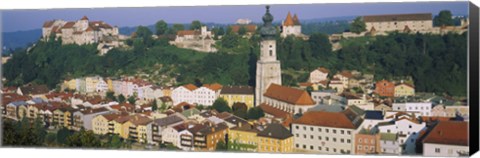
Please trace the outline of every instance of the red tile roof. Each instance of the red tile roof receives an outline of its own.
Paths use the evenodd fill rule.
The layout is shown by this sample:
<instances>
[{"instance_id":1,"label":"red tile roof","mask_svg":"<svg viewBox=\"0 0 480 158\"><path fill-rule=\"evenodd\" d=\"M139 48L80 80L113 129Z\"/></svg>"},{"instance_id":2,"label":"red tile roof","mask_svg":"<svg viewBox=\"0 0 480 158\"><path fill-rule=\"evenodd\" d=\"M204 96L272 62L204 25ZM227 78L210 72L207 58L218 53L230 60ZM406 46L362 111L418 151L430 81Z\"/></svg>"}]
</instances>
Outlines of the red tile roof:
<instances>
[{"instance_id":1,"label":"red tile roof","mask_svg":"<svg viewBox=\"0 0 480 158\"><path fill-rule=\"evenodd\" d=\"M245 27L246 31L247 32L248 32L252 33L256 31L257 27L257 25L250 24L248 25L233 25L231 26L232 32L238 33L238 31L239 31L241 27Z\"/></svg>"},{"instance_id":2,"label":"red tile roof","mask_svg":"<svg viewBox=\"0 0 480 158\"><path fill-rule=\"evenodd\" d=\"M52 26L53 25L55 21L47 21L43 24L43 28L47 28Z\"/></svg>"},{"instance_id":3,"label":"red tile roof","mask_svg":"<svg viewBox=\"0 0 480 158\"><path fill-rule=\"evenodd\" d=\"M467 122L453 121L440 121L425 138L422 143L444 144L452 145L467 146L469 145L469 139L468 124Z\"/></svg>"},{"instance_id":4,"label":"red tile roof","mask_svg":"<svg viewBox=\"0 0 480 158\"><path fill-rule=\"evenodd\" d=\"M422 13L418 14L399 14L381 15L377 15L363 16L363 20L366 22L377 22L396 21L411 21L428 20L432 20L432 14L430 13Z\"/></svg>"},{"instance_id":5,"label":"red tile roof","mask_svg":"<svg viewBox=\"0 0 480 158\"><path fill-rule=\"evenodd\" d=\"M63 25L62 29L67 28L73 28L73 27L75 24L75 22L68 22L64 25Z\"/></svg>"},{"instance_id":6,"label":"red tile roof","mask_svg":"<svg viewBox=\"0 0 480 158\"><path fill-rule=\"evenodd\" d=\"M283 111L279 109L275 108L268 104L264 103L260 104L259 106L262 110L264 112L271 115L276 118L286 118L290 115L291 115L290 113Z\"/></svg>"},{"instance_id":7,"label":"red tile roof","mask_svg":"<svg viewBox=\"0 0 480 158\"><path fill-rule=\"evenodd\" d=\"M83 16L80 20L89 20L87 16Z\"/></svg>"},{"instance_id":8,"label":"red tile roof","mask_svg":"<svg viewBox=\"0 0 480 158\"><path fill-rule=\"evenodd\" d=\"M321 71L323 73L327 73L331 72L327 69L323 67L318 67L320 68L315 69Z\"/></svg>"},{"instance_id":9,"label":"red tile roof","mask_svg":"<svg viewBox=\"0 0 480 158\"><path fill-rule=\"evenodd\" d=\"M334 112L314 111L308 111L303 114L299 119L293 121L293 123L298 124L310 125L319 126L329 127L340 128L356 129L361 123L360 121L356 123L355 123L350 119L349 118L346 113L342 112Z\"/></svg>"},{"instance_id":10,"label":"red tile roof","mask_svg":"<svg viewBox=\"0 0 480 158\"><path fill-rule=\"evenodd\" d=\"M268 97L285 102L296 105L314 105L315 103L308 93L308 92L301 90L293 88L287 87L272 83L268 88L264 94L264 96Z\"/></svg>"},{"instance_id":11,"label":"red tile roof","mask_svg":"<svg viewBox=\"0 0 480 158\"><path fill-rule=\"evenodd\" d=\"M198 88L198 87L192 84L189 84L182 86L191 91L192 91Z\"/></svg>"},{"instance_id":12,"label":"red tile roof","mask_svg":"<svg viewBox=\"0 0 480 158\"><path fill-rule=\"evenodd\" d=\"M194 30L181 30L177 32L178 37L179 36L192 35L198 35L202 34L198 31Z\"/></svg>"},{"instance_id":13,"label":"red tile roof","mask_svg":"<svg viewBox=\"0 0 480 158\"><path fill-rule=\"evenodd\" d=\"M301 25L298 18L297 14L294 14L293 18L294 24L295 25Z\"/></svg>"},{"instance_id":14,"label":"red tile roof","mask_svg":"<svg viewBox=\"0 0 480 158\"><path fill-rule=\"evenodd\" d=\"M205 87L214 91L220 90L222 87L222 85L217 83L213 83L215 84L203 84L203 87Z\"/></svg>"},{"instance_id":15,"label":"red tile roof","mask_svg":"<svg viewBox=\"0 0 480 158\"><path fill-rule=\"evenodd\" d=\"M294 26L295 25L291 15L289 11L287 15L287 16L283 23L283 26Z\"/></svg>"}]
</instances>

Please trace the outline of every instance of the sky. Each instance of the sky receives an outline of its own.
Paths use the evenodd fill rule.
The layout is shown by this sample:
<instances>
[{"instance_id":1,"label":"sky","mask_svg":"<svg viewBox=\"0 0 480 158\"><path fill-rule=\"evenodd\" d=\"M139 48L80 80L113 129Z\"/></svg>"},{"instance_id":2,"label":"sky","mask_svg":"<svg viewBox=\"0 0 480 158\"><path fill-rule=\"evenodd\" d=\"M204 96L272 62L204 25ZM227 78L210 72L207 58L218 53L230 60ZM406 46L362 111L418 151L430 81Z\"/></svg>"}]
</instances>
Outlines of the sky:
<instances>
[{"instance_id":1,"label":"sky","mask_svg":"<svg viewBox=\"0 0 480 158\"><path fill-rule=\"evenodd\" d=\"M189 23L194 20L200 20L201 22L228 23L233 23L240 18L246 18L250 19L254 22L261 22L261 18L265 12L264 5L245 5L241 6L210 6L168 7L123 8L105 8L83 9L61 9L39 10L5 10L1 11L2 19L2 32L12 32L16 31L37 29L41 28L45 21L56 19L61 19L69 21L77 20L85 15L91 20L95 21L100 20L119 27L127 26L150 25L162 19L169 23ZM399 3L349 3L327 4L308 4L286 5L271 5L271 12L274 17L274 21L280 21L284 19L289 11L297 14L300 20L304 20L322 18L384 14L419 13L431 13L435 15L442 10L450 10L453 15L468 15L468 2L421 2Z\"/></svg>"}]
</instances>

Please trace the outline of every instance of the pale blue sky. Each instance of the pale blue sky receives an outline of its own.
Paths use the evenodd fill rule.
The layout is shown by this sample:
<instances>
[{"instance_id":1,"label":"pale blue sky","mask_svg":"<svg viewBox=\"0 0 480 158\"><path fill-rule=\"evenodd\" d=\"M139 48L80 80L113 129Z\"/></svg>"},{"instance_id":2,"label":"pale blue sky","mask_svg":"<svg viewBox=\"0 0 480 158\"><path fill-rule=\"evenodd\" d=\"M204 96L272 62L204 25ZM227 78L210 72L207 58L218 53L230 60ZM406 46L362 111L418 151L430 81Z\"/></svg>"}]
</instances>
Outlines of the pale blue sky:
<instances>
[{"instance_id":1,"label":"pale blue sky","mask_svg":"<svg viewBox=\"0 0 480 158\"><path fill-rule=\"evenodd\" d=\"M84 15L88 16L90 20L102 20L113 25L122 26L127 26L150 25L161 19L165 20L169 23L189 23L193 20L199 20L203 22L228 23L233 23L239 18L247 18L256 22L260 22L265 10L263 5L252 5L250 6L210 6L188 7L157 7L135 8L107 8L85 9L64 9L42 10L10 10L2 11L2 22L3 32L7 32L36 29L40 28L45 21L54 19L75 20L80 18ZM284 19L288 11L298 14L300 20L331 17L352 16L379 14L416 13L431 13L435 15L441 10L451 10L454 15L466 15L468 12L468 2L460 2L426 2L404 3L354 3L332 4L309 4L287 5L272 5L271 12L274 16L276 22Z\"/></svg>"}]
</instances>

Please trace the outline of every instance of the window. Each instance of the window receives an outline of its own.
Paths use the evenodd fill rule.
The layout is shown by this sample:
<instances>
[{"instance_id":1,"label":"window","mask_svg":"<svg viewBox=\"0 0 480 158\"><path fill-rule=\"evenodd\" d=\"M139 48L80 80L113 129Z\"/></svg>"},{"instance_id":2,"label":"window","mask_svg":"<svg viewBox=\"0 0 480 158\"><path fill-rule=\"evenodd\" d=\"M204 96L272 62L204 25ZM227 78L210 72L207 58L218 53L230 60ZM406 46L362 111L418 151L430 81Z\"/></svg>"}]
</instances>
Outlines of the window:
<instances>
[{"instance_id":1,"label":"window","mask_svg":"<svg viewBox=\"0 0 480 158\"><path fill-rule=\"evenodd\" d=\"M362 139L359 139L359 143L362 143Z\"/></svg>"},{"instance_id":2,"label":"window","mask_svg":"<svg viewBox=\"0 0 480 158\"><path fill-rule=\"evenodd\" d=\"M304 125L303 129L306 130L306 127Z\"/></svg>"},{"instance_id":3,"label":"window","mask_svg":"<svg viewBox=\"0 0 480 158\"><path fill-rule=\"evenodd\" d=\"M305 137L303 138L306 138L306 134L302 135Z\"/></svg>"},{"instance_id":4,"label":"window","mask_svg":"<svg viewBox=\"0 0 480 158\"><path fill-rule=\"evenodd\" d=\"M314 148L312 144L310 147L310 150L313 150Z\"/></svg>"},{"instance_id":5,"label":"window","mask_svg":"<svg viewBox=\"0 0 480 158\"><path fill-rule=\"evenodd\" d=\"M318 150L320 150L321 152L322 148L323 147L318 146Z\"/></svg>"},{"instance_id":6,"label":"window","mask_svg":"<svg viewBox=\"0 0 480 158\"><path fill-rule=\"evenodd\" d=\"M435 148L435 153L440 153L440 148Z\"/></svg>"},{"instance_id":7,"label":"window","mask_svg":"<svg viewBox=\"0 0 480 158\"><path fill-rule=\"evenodd\" d=\"M318 131L321 132L322 132L321 128L318 128Z\"/></svg>"},{"instance_id":8,"label":"window","mask_svg":"<svg viewBox=\"0 0 480 158\"><path fill-rule=\"evenodd\" d=\"M342 133L340 134L344 134L344 130L339 131Z\"/></svg>"},{"instance_id":9,"label":"window","mask_svg":"<svg viewBox=\"0 0 480 158\"><path fill-rule=\"evenodd\" d=\"M351 142L350 139L347 139L347 143L350 143Z\"/></svg>"},{"instance_id":10,"label":"window","mask_svg":"<svg viewBox=\"0 0 480 158\"><path fill-rule=\"evenodd\" d=\"M347 131L347 134L350 135L352 133L349 131Z\"/></svg>"},{"instance_id":11,"label":"window","mask_svg":"<svg viewBox=\"0 0 480 158\"><path fill-rule=\"evenodd\" d=\"M296 144L296 148L299 148L299 144Z\"/></svg>"},{"instance_id":12,"label":"window","mask_svg":"<svg viewBox=\"0 0 480 158\"><path fill-rule=\"evenodd\" d=\"M329 129L324 130L327 132L325 133L329 133Z\"/></svg>"},{"instance_id":13,"label":"window","mask_svg":"<svg viewBox=\"0 0 480 158\"><path fill-rule=\"evenodd\" d=\"M271 49L269 52L270 57L271 55L272 57L273 52Z\"/></svg>"},{"instance_id":14,"label":"window","mask_svg":"<svg viewBox=\"0 0 480 158\"><path fill-rule=\"evenodd\" d=\"M314 131L313 127L309 128L312 130L310 131Z\"/></svg>"},{"instance_id":15,"label":"window","mask_svg":"<svg viewBox=\"0 0 480 158\"><path fill-rule=\"evenodd\" d=\"M299 127L300 126L296 125L296 129L299 129Z\"/></svg>"},{"instance_id":16,"label":"window","mask_svg":"<svg viewBox=\"0 0 480 158\"><path fill-rule=\"evenodd\" d=\"M320 136L317 137L319 138L317 139L322 140L322 137Z\"/></svg>"},{"instance_id":17,"label":"window","mask_svg":"<svg viewBox=\"0 0 480 158\"><path fill-rule=\"evenodd\" d=\"M333 133L336 134L336 130L334 128Z\"/></svg>"},{"instance_id":18,"label":"window","mask_svg":"<svg viewBox=\"0 0 480 158\"><path fill-rule=\"evenodd\" d=\"M410 130L412 127L412 125L409 125Z\"/></svg>"},{"instance_id":19,"label":"window","mask_svg":"<svg viewBox=\"0 0 480 158\"><path fill-rule=\"evenodd\" d=\"M299 137L299 134L296 134L296 137Z\"/></svg>"},{"instance_id":20,"label":"window","mask_svg":"<svg viewBox=\"0 0 480 158\"><path fill-rule=\"evenodd\" d=\"M314 136L312 135L311 134L310 139L314 139Z\"/></svg>"},{"instance_id":21,"label":"window","mask_svg":"<svg viewBox=\"0 0 480 158\"><path fill-rule=\"evenodd\" d=\"M333 148L333 151L336 152L336 148Z\"/></svg>"},{"instance_id":22,"label":"window","mask_svg":"<svg viewBox=\"0 0 480 158\"><path fill-rule=\"evenodd\" d=\"M324 149L327 151L329 151L329 148L327 147Z\"/></svg>"},{"instance_id":23,"label":"window","mask_svg":"<svg viewBox=\"0 0 480 158\"><path fill-rule=\"evenodd\" d=\"M362 146L360 145L358 145L357 148L358 150L362 150Z\"/></svg>"},{"instance_id":24,"label":"window","mask_svg":"<svg viewBox=\"0 0 480 158\"><path fill-rule=\"evenodd\" d=\"M303 148L306 149L306 145L303 145Z\"/></svg>"},{"instance_id":25,"label":"window","mask_svg":"<svg viewBox=\"0 0 480 158\"><path fill-rule=\"evenodd\" d=\"M342 143L344 143L344 139L342 137L341 142Z\"/></svg>"},{"instance_id":26,"label":"window","mask_svg":"<svg viewBox=\"0 0 480 158\"><path fill-rule=\"evenodd\" d=\"M325 137L326 141L329 141L329 138L327 137Z\"/></svg>"}]
</instances>

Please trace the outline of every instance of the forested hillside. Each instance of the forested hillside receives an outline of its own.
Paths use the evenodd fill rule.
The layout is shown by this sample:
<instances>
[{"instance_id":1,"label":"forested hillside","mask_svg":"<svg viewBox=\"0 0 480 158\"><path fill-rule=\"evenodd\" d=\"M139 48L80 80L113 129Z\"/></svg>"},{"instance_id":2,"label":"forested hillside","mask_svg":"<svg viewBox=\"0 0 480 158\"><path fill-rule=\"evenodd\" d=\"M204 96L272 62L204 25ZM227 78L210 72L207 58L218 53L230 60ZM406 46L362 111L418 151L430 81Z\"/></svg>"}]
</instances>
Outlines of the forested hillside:
<instances>
[{"instance_id":1,"label":"forested hillside","mask_svg":"<svg viewBox=\"0 0 480 158\"><path fill-rule=\"evenodd\" d=\"M253 85L255 80L255 67L259 50L258 45L259 39L256 34L255 37L232 46L229 50L235 50L239 52L227 53L222 49L217 53L203 53L167 45L162 39L154 40L147 37L138 37L130 43L134 49L114 49L104 56L98 56L95 45L62 45L58 42L39 42L36 47L29 52L22 51L16 52L11 60L4 65L4 76L7 80L7 85L20 85L31 82L44 83L51 87L55 87L59 83L66 78L98 74L104 76L135 75L140 73L155 74L164 74L171 78L175 78L178 84L201 82L207 83L218 82L222 84L243 85ZM375 79L391 79L399 77L411 77L415 81L416 91L427 92L445 93L456 96L465 96L467 85L467 63L466 34L461 35L451 34L442 36L438 35L406 34L395 33L388 36L369 37L345 40L341 41L344 48L333 53L326 34L314 34L306 41L290 37L283 39L277 37L277 44L278 58L281 62L283 83L291 86L307 80L308 72L320 66L325 66L333 72L341 70L358 70L362 72L375 74ZM232 41L239 41L240 36L233 35L217 43L220 45L227 44ZM155 83L162 84L157 77L149 78Z\"/></svg>"}]
</instances>

